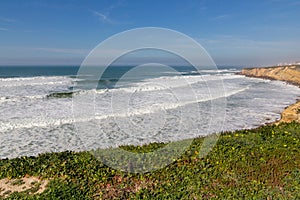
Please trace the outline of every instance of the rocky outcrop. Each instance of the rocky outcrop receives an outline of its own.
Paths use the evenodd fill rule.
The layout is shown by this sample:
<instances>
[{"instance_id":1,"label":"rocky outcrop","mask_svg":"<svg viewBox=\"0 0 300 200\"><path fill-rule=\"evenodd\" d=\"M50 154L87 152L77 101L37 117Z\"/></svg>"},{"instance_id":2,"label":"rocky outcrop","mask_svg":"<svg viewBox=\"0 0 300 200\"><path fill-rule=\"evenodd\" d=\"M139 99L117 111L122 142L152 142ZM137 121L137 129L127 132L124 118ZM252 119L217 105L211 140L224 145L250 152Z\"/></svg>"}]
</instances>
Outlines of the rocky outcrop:
<instances>
[{"instance_id":1,"label":"rocky outcrop","mask_svg":"<svg viewBox=\"0 0 300 200\"><path fill-rule=\"evenodd\" d=\"M298 102L286 108L281 114L281 118L279 122L286 122L288 123L294 121L300 122L300 101L298 101Z\"/></svg>"},{"instance_id":2,"label":"rocky outcrop","mask_svg":"<svg viewBox=\"0 0 300 200\"><path fill-rule=\"evenodd\" d=\"M275 67L257 68L246 68L242 70L240 74L250 77L264 78L268 79L284 81L293 84L300 86L300 65L297 65L293 66L279 66Z\"/></svg>"},{"instance_id":3,"label":"rocky outcrop","mask_svg":"<svg viewBox=\"0 0 300 200\"><path fill-rule=\"evenodd\" d=\"M300 87L300 65L296 65L294 66L279 66L275 67L257 68L246 68L242 70L240 74L250 77L263 78L267 79L284 81L288 83L296 85ZM298 100L298 102L288 107L283 111L281 115L281 120L278 122L289 122L296 121L300 122L300 100Z\"/></svg>"}]
</instances>

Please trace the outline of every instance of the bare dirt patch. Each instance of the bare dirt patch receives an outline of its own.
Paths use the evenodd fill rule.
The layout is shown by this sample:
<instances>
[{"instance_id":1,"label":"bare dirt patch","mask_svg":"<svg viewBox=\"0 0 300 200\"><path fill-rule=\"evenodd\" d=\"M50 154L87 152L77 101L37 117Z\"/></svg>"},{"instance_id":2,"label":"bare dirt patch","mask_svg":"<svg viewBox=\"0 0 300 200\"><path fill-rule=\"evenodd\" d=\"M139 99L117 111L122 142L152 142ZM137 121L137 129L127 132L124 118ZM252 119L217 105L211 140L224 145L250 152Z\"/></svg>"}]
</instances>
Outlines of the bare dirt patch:
<instances>
[{"instance_id":1,"label":"bare dirt patch","mask_svg":"<svg viewBox=\"0 0 300 200\"><path fill-rule=\"evenodd\" d=\"M37 177L23 177L25 178L15 179L7 179L9 178L1 179L0 182L0 196L2 197L6 197L15 192L27 192L30 194L39 194L43 192L46 188L47 185L49 181L47 180L43 180Z\"/></svg>"}]
</instances>

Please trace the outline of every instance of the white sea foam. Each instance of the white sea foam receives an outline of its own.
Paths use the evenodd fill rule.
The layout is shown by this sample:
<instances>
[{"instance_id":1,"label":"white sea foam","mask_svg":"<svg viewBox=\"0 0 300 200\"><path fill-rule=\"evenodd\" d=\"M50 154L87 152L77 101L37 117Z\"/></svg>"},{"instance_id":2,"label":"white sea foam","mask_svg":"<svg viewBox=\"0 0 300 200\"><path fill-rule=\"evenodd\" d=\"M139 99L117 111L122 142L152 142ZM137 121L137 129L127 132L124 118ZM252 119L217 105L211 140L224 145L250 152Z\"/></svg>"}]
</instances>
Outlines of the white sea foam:
<instances>
[{"instance_id":1,"label":"white sea foam","mask_svg":"<svg viewBox=\"0 0 300 200\"><path fill-rule=\"evenodd\" d=\"M0 87L9 87L24 86L29 85L33 86L38 85L51 85L64 84L69 83L72 79L69 77L57 76L45 77L41 76L39 77L35 77L17 78L0 78Z\"/></svg>"},{"instance_id":2,"label":"white sea foam","mask_svg":"<svg viewBox=\"0 0 300 200\"><path fill-rule=\"evenodd\" d=\"M172 89L180 87L188 87L196 83L202 82L213 81L219 81L229 79L238 79L242 77L243 76L237 75L231 75L219 76L203 75L199 75L197 76L183 76L161 77L157 78L147 79L139 83L135 84L134 83L132 87L128 87L122 88L123 91L131 93L133 92L140 91L145 91L149 92L152 91L161 90Z\"/></svg>"},{"instance_id":3,"label":"white sea foam","mask_svg":"<svg viewBox=\"0 0 300 200\"><path fill-rule=\"evenodd\" d=\"M43 99L49 94L58 91L66 91L74 85L74 80L69 77L63 77L56 76L52 77L37 77L15 78L0 78L0 105L4 103L19 102L25 102L30 101L34 102L36 100Z\"/></svg>"},{"instance_id":4,"label":"white sea foam","mask_svg":"<svg viewBox=\"0 0 300 200\"><path fill-rule=\"evenodd\" d=\"M112 110L112 105L107 106L105 111L100 112L96 112L90 117L86 117L84 118L76 116L77 117L72 116L70 112L66 113L59 112L59 115L57 115L58 110L54 110L55 113L52 112L47 114L52 114L52 118L48 118L41 116L36 117L38 118L30 118L31 113L37 113L43 109L49 107L49 103L42 103L45 105L39 105L38 101L35 107L39 107L41 110L25 110L21 115L26 117L26 113L30 113L29 114L28 118L20 119L13 117L12 116L10 120L0 121L0 132L16 129L37 127L58 126L64 124L69 124L75 122L82 122L94 120L96 119L99 120L116 117L126 117L136 115L143 115L177 108L186 106L192 104L203 102L210 101L220 98L228 97L239 93L244 91L248 88L244 88L239 90L226 93L226 95L216 96L212 96L200 99L197 99L183 102L169 103L167 102L159 104L153 105L153 104L147 107L143 106L142 108L134 109L136 108L131 109L128 113L128 107L123 107L124 109L117 112ZM62 107L67 107L71 108L71 101L64 101L66 102L60 106ZM105 99L107 105L112 103L111 99ZM87 95L87 93L80 93L83 95ZM89 91L91 96L93 91ZM105 104L102 100L101 105ZM104 94L103 92L99 94ZM64 114L64 118L62 118Z\"/></svg>"},{"instance_id":5,"label":"white sea foam","mask_svg":"<svg viewBox=\"0 0 300 200\"><path fill-rule=\"evenodd\" d=\"M281 82L249 78L232 74L229 69L228 74L223 70L223 74L200 75L168 76L146 79L139 82L135 82L126 87L122 86L122 81L113 89L79 91L74 94L74 98L91 98L94 102L92 113L87 116L72 112L72 98L44 98L53 92L70 91L69 88L74 86L74 79L67 77L44 77L0 79L0 157L14 157L26 155L36 155L42 152L72 150L85 150L102 147L116 146L122 144L136 144L171 141L194 137L211 133L217 130L210 126L212 108L210 103L223 97L227 99L226 111L227 115L223 130L233 130L239 128L250 128L277 119L284 107L294 102L300 93L300 89L294 86L285 84ZM181 129L177 130L180 123L182 110L189 114ZM74 125L85 128L89 131L87 135L81 135ZM221 79L223 79L225 94L219 84L212 84ZM220 120L217 115L213 115L213 119Z\"/></svg>"}]
</instances>

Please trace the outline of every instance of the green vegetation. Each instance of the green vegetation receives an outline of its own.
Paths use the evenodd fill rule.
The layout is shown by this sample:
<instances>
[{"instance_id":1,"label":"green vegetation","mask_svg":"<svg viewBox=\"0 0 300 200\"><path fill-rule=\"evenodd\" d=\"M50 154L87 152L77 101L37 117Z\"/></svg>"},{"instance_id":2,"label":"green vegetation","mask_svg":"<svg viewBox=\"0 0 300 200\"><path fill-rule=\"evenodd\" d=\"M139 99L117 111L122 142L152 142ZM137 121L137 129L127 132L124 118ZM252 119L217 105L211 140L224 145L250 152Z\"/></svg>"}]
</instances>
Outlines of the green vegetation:
<instances>
[{"instance_id":1,"label":"green vegetation","mask_svg":"<svg viewBox=\"0 0 300 200\"><path fill-rule=\"evenodd\" d=\"M24 181L20 179L16 179L13 183L12 181L12 185L23 185L24 183Z\"/></svg>"},{"instance_id":2,"label":"green vegetation","mask_svg":"<svg viewBox=\"0 0 300 200\"><path fill-rule=\"evenodd\" d=\"M38 176L51 181L44 192L33 196L27 192L10 194L6 199L118 199L240 199L300 199L300 123L291 123L261 127L256 129L222 133L217 144L206 158L199 158L198 153L203 139L197 138L183 156L168 166L154 172L143 174L132 174L119 171L106 166L87 152L76 153L72 152L52 153L43 154L37 157L23 157L9 160L5 159L0 161L0 178L20 178L26 176ZM137 147L130 146L121 148L136 152L147 152L159 147L164 144L152 144L147 146Z\"/></svg>"}]
</instances>

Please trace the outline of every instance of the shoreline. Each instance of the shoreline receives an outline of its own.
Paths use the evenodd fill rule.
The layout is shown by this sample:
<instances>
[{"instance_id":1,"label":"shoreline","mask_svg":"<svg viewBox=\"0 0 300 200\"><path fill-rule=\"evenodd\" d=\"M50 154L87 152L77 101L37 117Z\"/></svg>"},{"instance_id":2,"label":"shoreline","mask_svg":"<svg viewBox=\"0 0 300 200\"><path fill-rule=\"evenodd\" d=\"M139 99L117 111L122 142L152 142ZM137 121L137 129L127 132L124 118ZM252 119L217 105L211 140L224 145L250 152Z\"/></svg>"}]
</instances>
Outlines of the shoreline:
<instances>
[{"instance_id":1,"label":"shoreline","mask_svg":"<svg viewBox=\"0 0 300 200\"><path fill-rule=\"evenodd\" d=\"M238 73L237 74L252 78L256 78L272 80L282 81L288 84L294 85L295 86L300 87L300 65L294 65L290 66L276 66L272 67L254 68L246 68L242 69L242 71ZM300 122L300 99L296 99L295 103L290 105L284 109L281 113L281 119L274 122L268 123L270 124L274 124L278 125L278 124L283 122L287 123L294 122L292 121Z\"/></svg>"},{"instance_id":2,"label":"shoreline","mask_svg":"<svg viewBox=\"0 0 300 200\"><path fill-rule=\"evenodd\" d=\"M75 195L80 199L176 199L180 197L188 199L192 196L196 199L215 199L232 198L237 199L241 198L248 199L299 199L300 189L299 172L300 156L300 148L299 123L283 123L279 125L266 126L248 130L241 130L221 133L218 142L205 158L198 155L203 145L203 138L196 138L190 147L178 158L168 165L158 170L140 174L130 171L114 169L95 157L89 152L73 152L69 151L41 154L37 157L25 157L0 160L0 180L4 184L0 185L0 198L19 199L31 198L46 199L73 199ZM134 153L148 153L156 150L159 144L136 147L124 145L123 149ZM125 167L129 168L133 164L123 157ZM118 156L113 160L118 162ZM152 165L160 164L157 162Z\"/></svg>"},{"instance_id":3,"label":"shoreline","mask_svg":"<svg viewBox=\"0 0 300 200\"><path fill-rule=\"evenodd\" d=\"M300 138L299 133L300 123L294 122L275 125L275 123L266 124L255 128L221 132L218 141L212 150L204 157L198 156L203 146L203 138L208 136L194 138L193 142L183 154L168 165L155 171L140 174L130 170L132 163L128 162L126 156L122 157L124 161L124 167L128 166L128 171L116 169L108 166L88 151L75 152L71 151L44 153L37 156L26 156L10 159L0 159L0 198L19 199L31 198L46 199L71 199L75 196L80 199L176 199L181 198L208 199L237 198L254 199L284 199L288 198L299 199L300 189L299 173L300 156ZM122 149L133 153L145 154L153 151L165 144L151 143L143 146L122 145ZM292 105L284 110L292 110L296 109ZM115 161L120 159L111 154ZM159 165L159 161L152 165ZM300 99L296 104L300 105ZM282 114L282 118L286 115Z\"/></svg>"}]
</instances>

